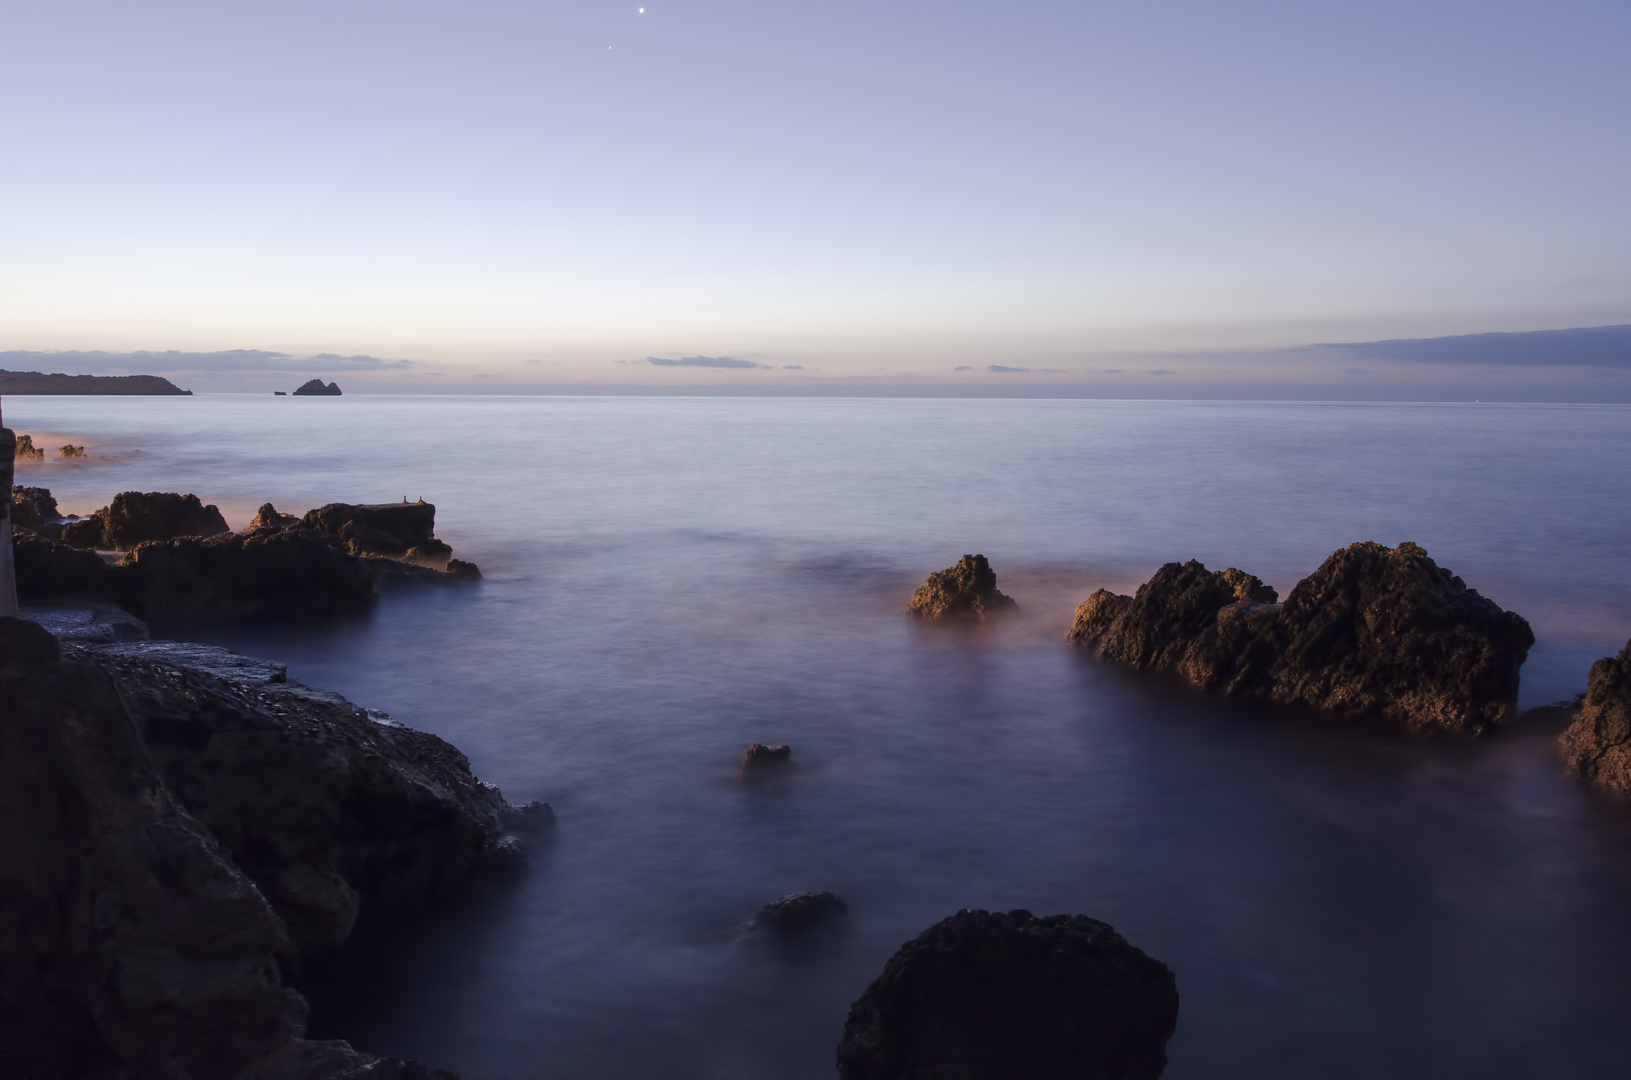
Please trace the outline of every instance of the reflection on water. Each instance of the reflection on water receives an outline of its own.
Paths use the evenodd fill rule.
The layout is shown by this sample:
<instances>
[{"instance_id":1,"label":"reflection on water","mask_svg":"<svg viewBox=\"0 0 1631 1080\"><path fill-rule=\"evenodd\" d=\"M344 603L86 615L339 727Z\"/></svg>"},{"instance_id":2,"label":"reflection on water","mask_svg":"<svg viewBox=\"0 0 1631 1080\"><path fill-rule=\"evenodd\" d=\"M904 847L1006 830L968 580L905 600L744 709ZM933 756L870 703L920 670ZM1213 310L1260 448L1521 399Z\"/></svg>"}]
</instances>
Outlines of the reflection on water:
<instances>
[{"instance_id":1,"label":"reflection on water","mask_svg":"<svg viewBox=\"0 0 1631 1080\"><path fill-rule=\"evenodd\" d=\"M1168 1076L1624 1076L1631 1054L1622 1005L1631 998L1631 812L1587 796L1559 774L1549 721L1475 745L1429 745L1213 704L1103 667L1061 644L1072 606L1100 584L1124 591L1171 557L1243 566L1284 590L1350 539L1415 540L1486 593L1533 619L1540 642L1524 674L1527 705L1575 693L1592 658L1616 650L1631 630L1626 457L1631 411L1609 408L1063 402L200 398L8 400L7 420L91 443L91 463L23 470L82 513L124 488L193 490L242 526L265 498L297 512L322 501L425 497L439 506L439 532L489 575L476 588L390 593L370 618L311 630L178 629L288 662L292 673L451 739L514 800L549 799L560 822L523 882L441 911L411 943L391 942L315 992L315 1030L484 1077L829 1077L846 1008L900 943L961 906L1083 912L1110 922L1177 972L1183 1005ZM973 633L921 627L899 613L922 576L973 550L987 553L1021 614ZM788 951L743 931L760 902L797 889L830 889L850 902L851 928L816 950ZM732 768L752 741L792 743L797 770L772 792L738 789Z\"/></svg>"}]
</instances>

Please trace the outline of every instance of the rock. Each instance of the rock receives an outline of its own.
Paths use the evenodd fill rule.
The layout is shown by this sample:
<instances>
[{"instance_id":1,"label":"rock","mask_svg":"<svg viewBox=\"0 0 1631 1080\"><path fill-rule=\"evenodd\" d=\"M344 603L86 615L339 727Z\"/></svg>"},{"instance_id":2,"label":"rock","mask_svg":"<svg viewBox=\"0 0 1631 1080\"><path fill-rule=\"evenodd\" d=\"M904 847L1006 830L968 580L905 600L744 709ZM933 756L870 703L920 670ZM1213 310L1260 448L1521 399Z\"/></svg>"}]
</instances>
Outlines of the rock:
<instances>
[{"instance_id":1,"label":"rock","mask_svg":"<svg viewBox=\"0 0 1631 1080\"><path fill-rule=\"evenodd\" d=\"M23 617L40 625L61 642L77 644L110 644L147 641L150 636L148 627L133 615L115 606L90 601L84 606L65 608L46 608L31 606L25 609Z\"/></svg>"},{"instance_id":2,"label":"rock","mask_svg":"<svg viewBox=\"0 0 1631 1080\"><path fill-rule=\"evenodd\" d=\"M196 495L159 492L131 492L115 495L109 506L98 513L103 519L103 542L94 546L100 548L128 551L143 543L191 536L208 537L230 532L217 506L202 504Z\"/></svg>"},{"instance_id":3,"label":"rock","mask_svg":"<svg viewBox=\"0 0 1631 1080\"><path fill-rule=\"evenodd\" d=\"M294 396L341 396L342 392L335 382L331 382L325 385L321 379L313 378L294 391Z\"/></svg>"},{"instance_id":4,"label":"rock","mask_svg":"<svg viewBox=\"0 0 1631 1080\"><path fill-rule=\"evenodd\" d=\"M1631 796L1631 641L1618 655L1597 660L1590 669L1587 688L1574 720L1559 739L1559 747L1569 769L1602 789L1624 796Z\"/></svg>"},{"instance_id":5,"label":"rock","mask_svg":"<svg viewBox=\"0 0 1631 1080\"><path fill-rule=\"evenodd\" d=\"M840 1080L1139 1080L1160 1076L1166 1065L1165 1047L1176 1027L1179 1000L1174 977L1166 967L1127 942L1106 924L1080 915L1037 918L1023 910L1001 913L964 909L904 945L851 1008L837 1053Z\"/></svg>"},{"instance_id":6,"label":"rock","mask_svg":"<svg viewBox=\"0 0 1631 1080\"><path fill-rule=\"evenodd\" d=\"M274 396L287 396L286 392L280 391L274 391Z\"/></svg>"},{"instance_id":7,"label":"rock","mask_svg":"<svg viewBox=\"0 0 1631 1080\"><path fill-rule=\"evenodd\" d=\"M458 559L449 559L446 565L445 573L454 579L463 580L477 580L483 577L476 563Z\"/></svg>"},{"instance_id":8,"label":"rock","mask_svg":"<svg viewBox=\"0 0 1631 1080\"><path fill-rule=\"evenodd\" d=\"M308 512L301 521L305 527L337 541L351 554L403 557L412 549L437 545L451 553L450 549L434 538L435 505L420 501L416 503L396 503L361 505L332 503Z\"/></svg>"},{"instance_id":9,"label":"rock","mask_svg":"<svg viewBox=\"0 0 1631 1080\"><path fill-rule=\"evenodd\" d=\"M155 642L108 646L85 654L112 679L166 786L260 888L287 927L291 949L306 954L332 949L347 939L358 919L391 921L418 911L480 870L513 863L522 850L510 833L514 825L548 816L548 807L512 808L496 788L476 780L463 753L432 734L377 722L365 710L339 696L288 680L281 666L205 646Z\"/></svg>"},{"instance_id":10,"label":"rock","mask_svg":"<svg viewBox=\"0 0 1631 1080\"><path fill-rule=\"evenodd\" d=\"M83 594L110 596L118 589L115 570L94 551L80 549L31 534L13 533L16 582L19 596L24 599Z\"/></svg>"},{"instance_id":11,"label":"rock","mask_svg":"<svg viewBox=\"0 0 1631 1080\"><path fill-rule=\"evenodd\" d=\"M847 916L847 904L833 893L825 891L810 891L785 895L761 906L754 919L754 926L787 936L796 935Z\"/></svg>"},{"instance_id":12,"label":"rock","mask_svg":"<svg viewBox=\"0 0 1631 1080\"><path fill-rule=\"evenodd\" d=\"M1363 541L1336 552L1314 573L1297 584L1283 605L1270 602L1274 591L1240 570L1212 572L1198 562L1166 564L1131 598L1099 590L1079 607L1068 640L1135 669L1168 672L1207 692L1244 700L1313 707L1341 717L1378 716L1419 732L1480 735L1514 716L1521 666L1535 639L1526 621L1465 586L1461 579L1436 565L1422 548L1406 541L1394 549Z\"/></svg>"},{"instance_id":13,"label":"rock","mask_svg":"<svg viewBox=\"0 0 1631 1080\"><path fill-rule=\"evenodd\" d=\"M289 946L282 924L258 888L230 860L223 849L165 788L108 675L76 654L60 657L57 642L42 628L22 620L0 619L0 1075L22 1077L228 1077L298 1036L306 1008L301 997L281 985L276 955Z\"/></svg>"},{"instance_id":14,"label":"rock","mask_svg":"<svg viewBox=\"0 0 1631 1080\"><path fill-rule=\"evenodd\" d=\"M25 434L18 434L15 455L18 460L24 459L41 460L45 457L45 449L34 445L31 435Z\"/></svg>"},{"instance_id":15,"label":"rock","mask_svg":"<svg viewBox=\"0 0 1631 1080\"><path fill-rule=\"evenodd\" d=\"M74 458L83 458L85 455L85 447L81 445L65 444L59 448L60 457L65 459Z\"/></svg>"},{"instance_id":16,"label":"rock","mask_svg":"<svg viewBox=\"0 0 1631 1080\"><path fill-rule=\"evenodd\" d=\"M61 520L58 506L49 489L38 487L20 487L12 487L11 523L15 526L38 532L48 523ZM20 444L18 456L22 456Z\"/></svg>"},{"instance_id":17,"label":"rock","mask_svg":"<svg viewBox=\"0 0 1631 1080\"><path fill-rule=\"evenodd\" d=\"M190 537L139 545L116 570L118 595L127 606L146 618L223 620L320 618L365 610L375 602L374 571L367 561L351 557L308 529L284 529L241 536L227 533L204 539Z\"/></svg>"},{"instance_id":18,"label":"rock","mask_svg":"<svg viewBox=\"0 0 1631 1080\"><path fill-rule=\"evenodd\" d=\"M754 743L745 752L739 764L737 775L739 783L768 776L780 772L790 765L791 750L789 745L770 745Z\"/></svg>"},{"instance_id":19,"label":"rock","mask_svg":"<svg viewBox=\"0 0 1631 1080\"><path fill-rule=\"evenodd\" d=\"M983 621L1001 611L1018 606L1011 598L997 591L995 575L983 554L965 555L956 565L930 575L924 585L917 589L907 609L907 613L928 620L962 620Z\"/></svg>"},{"instance_id":20,"label":"rock","mask_svg":"<svg viewBox=\"0 0 1631 1080\"><path fill-rule=\"evenodd\" d=\"M460 1080L456 1074L443 1070L433 1070L419 1063L392 1058L381 1058L360 1052L344 1041L303 1041L292 1044L258 1061L238 1076L235 1080Z\"/></svg>"},{"instance_id":21,"label":"rock","mask_svg":"<svg viewBox=\"0 0 1631 1080\"><path fill-rule=\"evenodd\" d=\"M300 517L291 514L279 513L269 501L261 505L255 517L251 522L249 528L251 532L263 529L281 529L295 526L300 523Z\"/></svg>"}]
</instances>

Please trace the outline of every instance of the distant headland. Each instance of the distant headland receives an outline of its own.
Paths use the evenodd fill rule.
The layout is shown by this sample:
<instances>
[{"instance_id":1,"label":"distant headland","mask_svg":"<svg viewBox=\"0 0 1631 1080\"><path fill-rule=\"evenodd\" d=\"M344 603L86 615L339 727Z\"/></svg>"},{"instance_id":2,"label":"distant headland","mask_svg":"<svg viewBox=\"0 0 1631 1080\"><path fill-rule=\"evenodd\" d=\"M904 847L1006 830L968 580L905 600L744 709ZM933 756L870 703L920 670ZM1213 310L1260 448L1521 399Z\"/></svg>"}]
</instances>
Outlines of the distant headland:
<instances>
[{"instance_id":1,"label":"distant headland","mask_svg":"<svg viewBox=\"0 0 1631 1080\"><path fill-rule=\"evenodd\" d=\"M179 388L164 377L144 374L119 376L71 375L62 373L18 372L0 370L0 395L191 395L192 391Z\"/></svg>"}]
</instances>

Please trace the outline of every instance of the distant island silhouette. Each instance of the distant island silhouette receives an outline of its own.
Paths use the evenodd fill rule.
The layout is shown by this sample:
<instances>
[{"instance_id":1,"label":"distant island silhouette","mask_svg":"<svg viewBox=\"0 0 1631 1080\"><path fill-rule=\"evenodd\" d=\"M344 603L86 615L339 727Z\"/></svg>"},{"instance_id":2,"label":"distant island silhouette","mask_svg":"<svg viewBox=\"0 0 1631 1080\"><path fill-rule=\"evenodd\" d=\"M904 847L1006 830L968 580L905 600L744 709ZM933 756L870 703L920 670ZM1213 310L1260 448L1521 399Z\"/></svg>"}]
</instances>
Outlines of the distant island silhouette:
<instances>
[{"instance_id":1,"label":"distant island silhouette","mask_svg":"<svg viewBox=\"0 0 1631 1080\"><path fill-rule=\"evenodd\" d=\"M164 377L146 374L117 376L50 374L35 372L16 372L0 370L0 395L191 395L192 391L179 388Z\"/></svg>"}]
</instances>

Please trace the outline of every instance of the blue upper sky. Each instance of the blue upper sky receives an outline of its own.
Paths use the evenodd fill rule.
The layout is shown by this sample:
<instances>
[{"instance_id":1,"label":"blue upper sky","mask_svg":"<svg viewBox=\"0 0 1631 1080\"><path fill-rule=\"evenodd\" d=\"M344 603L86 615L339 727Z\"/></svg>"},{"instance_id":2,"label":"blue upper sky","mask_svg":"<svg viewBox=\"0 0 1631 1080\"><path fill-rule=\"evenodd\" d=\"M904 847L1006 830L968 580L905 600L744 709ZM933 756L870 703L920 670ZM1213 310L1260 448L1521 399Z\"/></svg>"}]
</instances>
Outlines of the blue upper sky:
<instances>
[{"instance_id":1,"label":"blue upper sky","mask_svg":"<svg viewBox=\"0 0 1631 1080\"><path fill-rule=\"evenodd\" d=\"M1111 383L1127 369L1191 380L1220 354L1238 378L1333 362L1323 353L1258 355L1292 345L1631 323L1631 3L1258 2L970 3L731 2L569 3L9 3L0 17L0 350L259 350L296 356L385 357L356 375L402 385L672 382L885 383L964 380Z\"/></svg>"}]
</instances>

